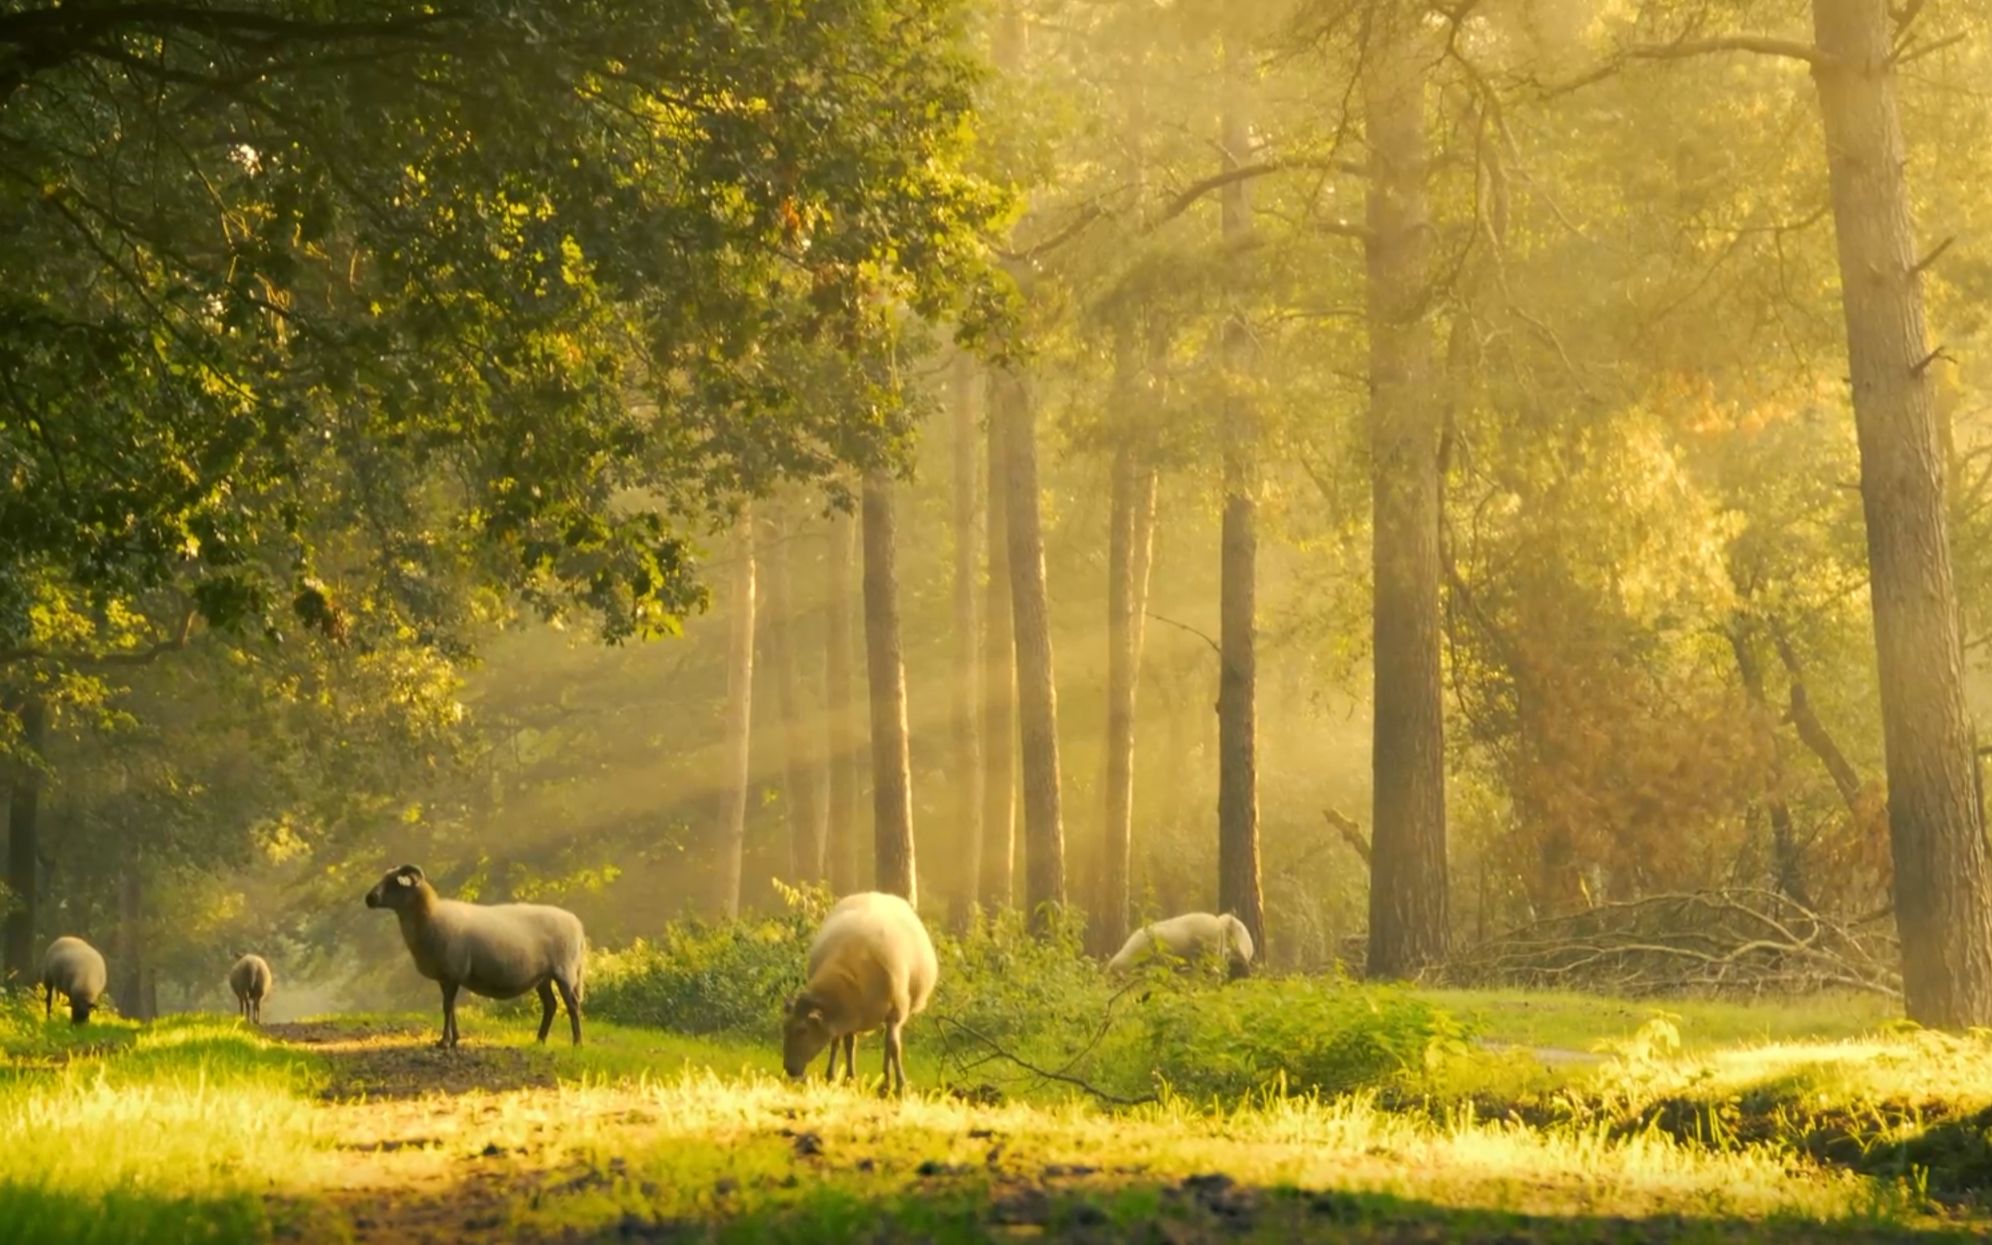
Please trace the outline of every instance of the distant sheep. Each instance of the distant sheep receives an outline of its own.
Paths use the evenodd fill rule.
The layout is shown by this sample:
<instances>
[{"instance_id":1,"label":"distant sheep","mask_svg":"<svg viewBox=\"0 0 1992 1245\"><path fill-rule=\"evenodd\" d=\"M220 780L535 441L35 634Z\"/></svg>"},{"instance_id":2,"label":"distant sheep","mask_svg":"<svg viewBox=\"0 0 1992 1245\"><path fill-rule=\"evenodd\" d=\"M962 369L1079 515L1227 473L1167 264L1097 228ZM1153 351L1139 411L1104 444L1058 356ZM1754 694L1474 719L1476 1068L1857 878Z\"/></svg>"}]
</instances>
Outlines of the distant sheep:
<instances>
[{"instance_id":1,"label":"distant sheep","mask_svg":"<svg viewBox=\"0 0 1992 1245\"><path fill-rule=\"evenodd\" d=\"M45 954L40 982L45 994L45 1018L52 1018L54 997L60 993L69 1000L72 1024L84 1024L107 987L108 974L105 959L96 949L80 938L65 935L51 943Z\"/></svg>"},{"instance_id":2,"label":"distant sheep","mask_svg":"<svg viewBox=\"0 0 1992 1245\"><path fill-rule=\"evenodd\" d=\"M252 954L245 954L236 961L229 974L229 984L238 1001L239 1015L257 1026L261 1023L260 1010L262 1002L273 992L273 973L265 958Z\"/></svg>"},{"instance_id":3,"label":"distant sheep","mask_svg":"<svg viewBox=\"0 0 1992 1245\"><path fill-rule=\"evenodd\" d=\"M1209 953L1221 955L1226 960L1229 976L1234 979L1250 975L1254 946L1250 933L1238 918L1228 913L1220 916L1197 911L1153 923L1135 932L1106 966L1106 972L1115 975L1125 974L1142 962L1166 954L1182 961L1194 961Z\"/></svg>"},{"instance_id":4,"label":"distant sheep","mask_svg":"<svg viewBox=\"0 0 1992 1245\"><path fill-rule=\"evenodd\" d=\"M884 1027L884 1090L903 1093L905 1082L902 1049L902 1026L927 1005L937 980L938 965L933 943L914 909L899 896L868 891L845 898L828 913L808 951L806 987L788 1004L784 1025L784 1067L791 1077L802 1077L811 1059L827 1045L832 1049L827 1072L835 1080L839 1050L843 1053L846 1077L855 1076L855 1035Z\"/></svg>"},{"instance_id":5,"label":"distant sheep","mask_svg":"<svg viewBox=\"0 0 1992 1245\"><path fill-rule=\"evenodd\" d=\"M481 905L440 898L417 865L403 865L386 873L364 899L369 908L388 908L397 915L402 936L419 972L441 984L445 1030L438 1046L455 1047L459 1039L455 1002L460 988L493 999L510 999L537 990L543 1011L537 1039L544 1044L554 1019L556 990L569 1015L574 1045L582 1044L581 1013L586 944L582 922L572 913L551 906L532 904Z\"/></svg>"}]
</instances>

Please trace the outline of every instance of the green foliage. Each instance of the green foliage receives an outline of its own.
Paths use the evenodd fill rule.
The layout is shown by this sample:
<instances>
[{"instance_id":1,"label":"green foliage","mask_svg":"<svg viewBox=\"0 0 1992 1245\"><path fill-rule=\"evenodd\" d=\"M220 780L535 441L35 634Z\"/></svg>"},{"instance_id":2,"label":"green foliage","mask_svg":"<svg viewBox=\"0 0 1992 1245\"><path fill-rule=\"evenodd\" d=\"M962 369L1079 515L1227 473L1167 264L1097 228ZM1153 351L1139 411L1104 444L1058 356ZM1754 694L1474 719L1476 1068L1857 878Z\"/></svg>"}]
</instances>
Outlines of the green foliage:
<instances>
[{"instance_id":1,"label":"green foliage","mask_svg":"<svg viewBox=\"0 0 1992 1245\"><path fill-rule=\"evenodd\" d=\"M619 951L592 955L587 990L587 1013L620 1023L647 1025L683 1033L764 1037L774 1032L782 1003L802 985L802 953L812 929L801 915L714 923L695 921L673 923L654 941L640 940Z\"/></svg>"},{"instance_id":2,"label":"green foliage","mask_svg":"<svg viewBox=\"0 0 1992 1245\"><path fill-rule=\"evenodd\" d=\"M1240 981L1220 989L1157 990L1130 1013L1133 1040L1103 1058L1147 1064L1157 1082L1194 1100L1236 1101L1257 1094L1331 1095L1366 1089L1415 1085L1431 1065L1460 1052L1461 1028L1446 1012L1423 1000L1395 989L1357 986L1344 981L1295 977Z\"/></svg>"}]
</instances>

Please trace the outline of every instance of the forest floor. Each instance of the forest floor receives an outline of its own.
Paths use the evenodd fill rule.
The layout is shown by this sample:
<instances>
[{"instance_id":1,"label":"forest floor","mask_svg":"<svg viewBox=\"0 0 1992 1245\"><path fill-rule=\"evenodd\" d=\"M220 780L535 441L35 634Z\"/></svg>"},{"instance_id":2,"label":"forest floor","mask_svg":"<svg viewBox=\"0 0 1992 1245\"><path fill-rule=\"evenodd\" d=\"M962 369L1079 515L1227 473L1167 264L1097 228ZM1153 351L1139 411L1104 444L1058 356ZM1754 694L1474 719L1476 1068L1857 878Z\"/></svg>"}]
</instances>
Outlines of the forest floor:
<instances>
[{"instance_id":1,"label":"forest floor","mask_svg":"<svg viewBox=\"0 0 1992 1245\"><path fill-rule=\"evenodd\" d=\"M531 1046L530 1025L510 1016L467 1012L462 1050L436 1051L431 1019L351 1016L257 1031L218 1017L176 1017L150 1025L17 1025L5 1038L0 1100L0 1241L451 1242L1144 1240L1170 1245L1209 1241L1904 1241L1981 1239L1992 1223L1992 1035L1952 1038L1891 1028L1872 1005L1731 1007L1678 1005L1657 1021L1650 1007L1571 995L1452 995L1446 1003L1476 1017L1483 1046L1444 1103L1361 1095L1320 1102L1275 1098L1229 1107L1173 1101L1114 1110L1050 1085L950 1091L924 1058L908 1060L919 1091L897 1103L819 1081L794 1086L779 1077L773 1044L729 1044L596 1023L584 1048Z\"/></svg>"}]
</instances>

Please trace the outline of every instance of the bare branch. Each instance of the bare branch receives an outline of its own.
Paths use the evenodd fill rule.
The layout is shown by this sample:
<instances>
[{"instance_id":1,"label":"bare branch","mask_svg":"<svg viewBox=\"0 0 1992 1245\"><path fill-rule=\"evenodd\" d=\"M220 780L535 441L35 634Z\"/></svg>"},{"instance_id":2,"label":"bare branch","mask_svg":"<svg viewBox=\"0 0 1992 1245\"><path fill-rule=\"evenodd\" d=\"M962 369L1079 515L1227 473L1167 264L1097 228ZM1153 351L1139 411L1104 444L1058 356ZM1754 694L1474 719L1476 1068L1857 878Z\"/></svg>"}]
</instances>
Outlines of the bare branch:
<instances>
[{"instance_id":1,"label":"bare branch","mask_svg":"<svg viewBox=\"0 0 1992 1245\"><path fill-rule=\"evenodd\" d=\"M1200 629L1153 612L1149 610L1147 617L1184 631L1201 639L1215 652L1222 654L1222 650L1217 641Z\"/></svg>"}]
</instances>

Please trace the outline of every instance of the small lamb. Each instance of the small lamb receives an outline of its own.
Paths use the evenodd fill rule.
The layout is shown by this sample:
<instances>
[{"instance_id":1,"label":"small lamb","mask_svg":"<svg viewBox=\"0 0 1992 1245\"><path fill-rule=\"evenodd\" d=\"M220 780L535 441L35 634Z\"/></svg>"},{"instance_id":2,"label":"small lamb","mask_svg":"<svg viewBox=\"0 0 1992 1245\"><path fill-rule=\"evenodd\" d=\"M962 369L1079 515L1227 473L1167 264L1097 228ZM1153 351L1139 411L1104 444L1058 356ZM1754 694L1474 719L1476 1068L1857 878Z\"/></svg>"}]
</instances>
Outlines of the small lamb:
<instances>
[{"instance_id":1,"label":"small lamb","mask_svg":"<svg viewBox=\"0 0 1992 1245\"><path fill-rule=\"evenodd\" d=\"M509 999L537 990L543 1010L537 1041L545 1043L556 1013L555 990L568 1011L574 1046L582 1044L581 1004L587 942L581 921L573 914L557 907L533 904L482 905L440 898L417 865L404 865L388 871L364 899L369 908L388 908L397 915L402 936L419 972L441 984L444 1024L440 1047L455 1047L459 1040L455 1003L460 988L493 999Z\"/></svg>"},{"instance_id":2,"label":"small lamb","mask_svg":"<svg viewBox=\"0 0 1992 1245\"><path fill-rule=\"evenodd\" d=\"M45 995L45 1018L52 1018L54 997L58 994L66 996L70 1004L72 1025L84 1024L107 987L108 974L105 959L94 947L78 937L62 936L51 943L45 954L40 983Z\"/></svg>"},{"instance_id":3,"label":"small lamb","mask_svg":"<svg viewBox=\"0 0 1992 1245\"><path fill-rule=\"evenodd\" d=\"M229 984L238 1001L239 1015L253 1024L261 1025L260 1011L261 1004L273 991L273 973L269 964L262 956L244 953L235 963L229 972Z\"/></svg>"},{"instance_id":4,"label":"small lamb","mask_svg":"<svg viewBox=\"0 0 1992 1245\"><path fill-rule=\"evenodd\" d=\"M884 1027L884 1092L903 1093L905 1085L901 1037L904 1023L927 1006L938 977L938 963L933 943L914 909L900 896L868 891L846 897L831 910L809 948L806 986L788 1004L784 1024L784 1066L789 1076L800 1079L815 1054L830 1045L829 1077L835 1080L839 1048L843 1052L846 1078L855 1075L855 1035Z\"/></svg>"},{"instance_id":5,"label":"small lamb","mask_svg":"<svg viewBox=\"0 0 1992 1245\"><path fill-rule=\"evenodd\" d=\"M1180 960L1193 961L1208 953L1220 954L1226 959L1230 978L1235 979L1249 975L1254 954L1254 945L1249 932L1238 918L1228 913L1221 916L1200 912L1193 912L1153 923L1135 932L1106 966L1107 973L1119 976L1130 971L1139 963L1166 954Z\"/></svg>"}]
</instances>

